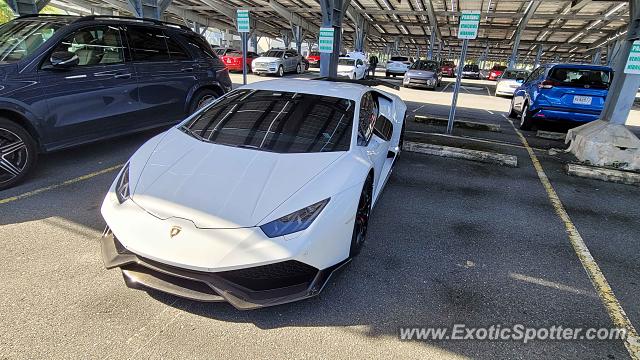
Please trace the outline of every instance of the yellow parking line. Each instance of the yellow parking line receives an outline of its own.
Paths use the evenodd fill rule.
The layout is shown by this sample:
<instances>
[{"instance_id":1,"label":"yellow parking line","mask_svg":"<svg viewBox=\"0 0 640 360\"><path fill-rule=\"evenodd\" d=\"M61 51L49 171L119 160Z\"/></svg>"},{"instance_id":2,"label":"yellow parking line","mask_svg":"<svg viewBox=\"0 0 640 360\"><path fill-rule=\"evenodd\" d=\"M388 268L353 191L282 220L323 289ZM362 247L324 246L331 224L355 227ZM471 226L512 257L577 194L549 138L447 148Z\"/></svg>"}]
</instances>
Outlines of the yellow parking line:
<instances>
[{"instance_id":1,"label":"yellow parking line","mask_svg":"<svg viewBox=\"0 0 640 360\"><path fill-rule=\"evenodd\" d=\"M502 115L513 127L528 153L540 180L556 213L563 222L571 244L597 293L604 305L615 327L626 329L627 335L625 345L632 359L640 360L640 338L636 330L629 319L601 270L595 260L592 256L584 241L565 209L559 197L550 182L539 160L525 138L508 117Z\"/></svg>"},{"instance_id":2,"label":"yellow parking line","mask_svg":"<svg viewBox=\"0 0 640 360\"><path fill-rule=\"evenodd\" d=\"M114 171L119 169L125 164L122 164L114 166L94 172L84 175L56 184L48 186L31 191L18 195L4 199L0 199L0 205L5 204L19 200L62 187L90 179L94 177Z\"/></svg>"}]
</instances>

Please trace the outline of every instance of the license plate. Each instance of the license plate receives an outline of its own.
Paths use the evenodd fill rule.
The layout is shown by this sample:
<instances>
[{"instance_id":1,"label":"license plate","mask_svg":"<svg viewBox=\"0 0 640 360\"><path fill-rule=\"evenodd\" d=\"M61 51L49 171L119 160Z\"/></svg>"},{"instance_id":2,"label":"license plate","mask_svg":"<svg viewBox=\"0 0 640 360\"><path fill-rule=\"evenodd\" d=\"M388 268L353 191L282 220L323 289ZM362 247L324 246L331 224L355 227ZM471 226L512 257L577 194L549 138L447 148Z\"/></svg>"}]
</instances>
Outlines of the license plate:
<instances>
[{"instance_id":1,"label":"license plate","mask_svg":"<svg viewBox=\"0 0 640 360\"><path fill-rule=\"evenodd\" d=\"M588 96L574 96L573 98L573 102L574 104L587 105L591 105L592 103L592 97Z\"/></svg>"}]
</instances>

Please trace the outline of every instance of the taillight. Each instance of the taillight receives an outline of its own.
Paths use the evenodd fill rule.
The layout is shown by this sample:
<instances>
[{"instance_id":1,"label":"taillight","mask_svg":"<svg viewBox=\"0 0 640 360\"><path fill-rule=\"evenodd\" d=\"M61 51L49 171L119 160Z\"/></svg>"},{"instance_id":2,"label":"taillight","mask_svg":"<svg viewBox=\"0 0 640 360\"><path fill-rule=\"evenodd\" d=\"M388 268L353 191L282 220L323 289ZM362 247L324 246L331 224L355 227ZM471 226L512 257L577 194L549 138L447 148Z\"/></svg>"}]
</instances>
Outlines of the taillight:
<instances>
[{"instance_id":1,"label":"taillight","mask_svg":"<svg viewBox=\"0 0 640 360\"><path fill-rule=\"evenodd\" d=\"M546 80L542 82L537 86L541 89L550 89L554 87L555 86L559 86L560 84L559 82L548 80Z\"/></svg>"}]
</instances>

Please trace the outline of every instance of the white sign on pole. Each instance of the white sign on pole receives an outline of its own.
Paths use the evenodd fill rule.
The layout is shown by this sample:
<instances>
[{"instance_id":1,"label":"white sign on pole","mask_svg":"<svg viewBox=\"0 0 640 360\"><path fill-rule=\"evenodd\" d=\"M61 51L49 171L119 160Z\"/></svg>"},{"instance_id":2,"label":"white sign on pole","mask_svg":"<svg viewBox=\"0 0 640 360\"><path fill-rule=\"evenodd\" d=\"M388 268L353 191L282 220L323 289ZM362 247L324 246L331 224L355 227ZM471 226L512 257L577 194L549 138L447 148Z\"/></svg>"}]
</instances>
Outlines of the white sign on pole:
<instances>
[{"instance_id":1,"label":"white sign on pole","mask_svg":"<svg viewBox=\"0 0 640 360\"><path fill-rule=\"evenodd\" d=\"M476 39L478 35L479 24L481 17L480 11L462 11L459 22L458 37L460 39Z\"/></svg>"},{"instance_id":2,"label":"white sign on pole","mask_svg":"<svg viewBox=\"0 0 640 360\"><path fill-rule=\"evenodd\" d=\"M249 11L250 10L244 10L238 9L237 12L237 20L236 18L238 32L241 33L246 33L250 32Z\"/></svg>"},{"instance_id":3,"label":"white sign on pole","mask_svg":"<svg viewBox=\"0 0 640 360\"><path fill-rule=\"evenodd\" d=\"M320 28L318 47L320 53L333 53L334 32L334 28Z\"/></svg>"},{"instance_id":4,"label":"white sign on pole","mask_svg":"<svg viewBox=\"0 0 640 360\"><path fill-rule=\"evenodd\" d=\"M640 39L633 42L631 50L629 54L625 68L624 73L629 74L640 74Z\"/></svg>"}]
</instances>

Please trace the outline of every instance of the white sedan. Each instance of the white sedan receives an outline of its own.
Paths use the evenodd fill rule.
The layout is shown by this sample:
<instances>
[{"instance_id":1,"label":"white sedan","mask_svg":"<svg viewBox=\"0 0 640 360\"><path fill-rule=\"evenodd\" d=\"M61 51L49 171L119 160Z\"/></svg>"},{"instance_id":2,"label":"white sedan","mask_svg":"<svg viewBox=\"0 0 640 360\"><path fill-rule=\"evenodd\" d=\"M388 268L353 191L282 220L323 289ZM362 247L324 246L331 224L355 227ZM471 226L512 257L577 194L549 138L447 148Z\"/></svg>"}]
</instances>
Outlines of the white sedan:
<instances>
[{"instance_id":1,"label":"white sedan","mask_svg":"<svg viewBox=\"0 0 640 360\"><path fill-rule=\"evenodd\" d=\"M254 83L235 90L207 105L178 125L146 142L131 158L117 176L104 200L101 210L108 226L101 243L103 260L107 268L120 268L127 285L133 288L152 289L199 301L226 301L241 310L287 303L317 295L333 273L361 251L365 239L371 210L378 200L401 149L406 106L398 96L358 84L324 81L282 79Z\"/></svg>"},{"instance_id":2,"label":"white sedan","mask_svg":"<svg viewBox=\"0 0 640 360\"><path fill-rule=\"evenodd\" d=\"M364 64L363 60L354 58L346 57L340 57L338 61L338 65L337 70L338 76L347 77L353 80L360 80L366 77L368 67Z\"/></svg>"},{"instance_id":3,"label":"white sedan","mask_svg":"<svg viewBox=\"0 0 640 360\"><path fill-rule=\"evenodd\" d=\"M502 75L498 78L496 86L495 96L507 96L512 97L516 89L520 87L525 80L529 76L530 72L528 70L520 69L509 69L504 71Z\"/></svg>"}]
</instances>

